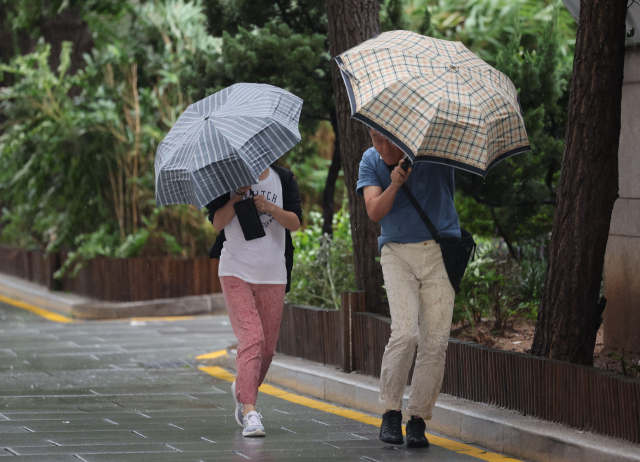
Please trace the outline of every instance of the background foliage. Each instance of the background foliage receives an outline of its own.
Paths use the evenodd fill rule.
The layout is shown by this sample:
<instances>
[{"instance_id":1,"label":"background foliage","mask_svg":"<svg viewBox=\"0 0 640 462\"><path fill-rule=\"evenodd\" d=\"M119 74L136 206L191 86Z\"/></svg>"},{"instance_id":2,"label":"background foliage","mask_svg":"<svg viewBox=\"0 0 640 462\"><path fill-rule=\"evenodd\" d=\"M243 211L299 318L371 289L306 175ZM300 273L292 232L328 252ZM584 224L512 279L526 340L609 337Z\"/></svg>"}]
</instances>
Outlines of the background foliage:
<instances>
[{"instance_id":1,"label":"background foliage","mask_svg":"<svg viewBox=\"0 0 640 462\"><path fill-rule=\"evenodd\" d=\"M238 81L269 83L288 89L305 100L300 126L304 140L280 161L295 172L303 195L306 228L295 237L299 245L296 282L291 301L335 307L335 287L351 287L352 258L343 205L344 182L338 179L333 239L322 238L319 213L335 140L335 119L324 0L146 0L36 1L0 0L5 29L13 39L13 49L2 51L0 111L4 121L0 142L0 241L23 247L47 249L69 248L77 261L95 256L177 255L188 256L203 254L216 234L201 212L187 205L155 209L153 166L155 148L188 104ZM524 302L532 314L541 289L540 260L523 258L527 251L544 245L551 228L564 134L565 116L576 25L561 3L551 0L380 0L382 30L403 28L449 40L459 40L486 61L507 74L518 88L533 152L503 161L484 179L458 170L456 204L462 224L478 236L504 242L500 256L487 249L468 274L468 286L457 307L460 319L474 320L473 310L489 313L496 302L483 302L496 287L511 287L511 296L502 305L518 312ZM52 18L72 13L82 20L92 36L91 52L77 57L78 44L53 45L46 41Z\"/></svg>"},{"instance_id":2,"label":"background foliage","mask_svg":"<svg viewBox=\"0 0 640 462\"><path fill-rule=\"evenodd\" d=\"M291 290L287 296L288 303L340 309L341 292L356 290L352 242L348 208L346 200L339 211L334 215L333 222L334 236L322 235L322 215L318 212L311 212L310 223L305 230L295 233L293 237L293 243L296 250L296 256L292 273L292 281Z\"/></svg>"},{"instance_id":3,"label":"background foliage","mask_svg":"<svg viewBox=\"0 0 640 462\"><path fill-rule=\"evenodd\" d=\"M63 43L59 68L51 70L48 64L52 48L41 40L33 52L16 58L0 68L5 74L13 75L15 84L0 91L1 110L7 118L0 141L0 202L3 207L1 240L8 243L51 250L62 246L79 250L78 255L136 256L144 253L188 255L204 251L212 233L198 210L188 206L155 209L153 160L157 145L190 101L181 84L182 74L197 53L211 52L218 47L217 40L207 34L205 17L198 2L167 0L128 5L127 12L114 18L111 28L102 28L92 54L84 56L84 67L72 76L69 72L71 43ZM90 24L103 17L88 15Z\"/></svg>"}]
</instances>

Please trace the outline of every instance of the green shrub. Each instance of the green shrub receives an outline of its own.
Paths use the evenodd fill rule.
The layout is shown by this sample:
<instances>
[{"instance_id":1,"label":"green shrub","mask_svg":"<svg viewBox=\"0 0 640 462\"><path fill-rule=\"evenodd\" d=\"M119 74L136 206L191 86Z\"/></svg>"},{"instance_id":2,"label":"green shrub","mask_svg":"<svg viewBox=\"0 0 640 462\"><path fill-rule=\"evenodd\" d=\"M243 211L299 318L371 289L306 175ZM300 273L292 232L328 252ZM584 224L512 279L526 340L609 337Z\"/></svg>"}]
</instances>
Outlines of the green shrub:
<instances>
[{"instance_id":1,"label":"green shrub","mask_svg":"<svg viewBox=\"0 0 640 462\"><path fill-rule=\"evenodd\" d=\"M497 243L487 241L479 243L474 262L470 262L461 285L461 291L456 297L453 320L454 324L464 320L473 326L483 318L493 317L495 329L503 333L509 317L520 316L530 319L536 319L538 307L540 303L546 268L545 260L540 255L540 247L533 245L525 245L518 248L519 256L509 255L502 242Z\"/></svg>"},{"instance_id":2,"label":"green shrub","mask_svg":"<svg viewBox=\"0 0 640 462\"><path fill-rule=\"evenodd\" d=\"M309 225L306 229L293 233L293 243L296 248L292 276L291 290L287 297L287 303L339 309L341 292L355 290L355 273L350 222L346 201L341 208L333 217L333 238L322 234L322 215L317 212L310 212Z\"/></svg>"},{"instance_id":3,"label":"green shrub","mask_svg":"<svg viewBox=\"0 0 640 462\"><path fill-rule=\"evenodd\" d=\"M179 247L183 256L203 255L214 234L204 215L196 207L183 205L161 208L158 216L155 205L154 162L156 147L190 102L181 82L197 52L211 57L220 41L208 35L201 0L156 0L144 2L132 2L118 18L87 16L90 25L102 27L94 31L95 46L91 54L85 55L84 67L70 76L72 43L63 41L58 69L50 69L51 47L41 40L32 52L12 58L8 64L0 64L0 75L9 78L11 85L0 88L0 111L4 117L0 130L0 241L14 246L55 251L62 248L75 249L76 258L99 256L173 255Z\"/></svg>"}]
</instances>

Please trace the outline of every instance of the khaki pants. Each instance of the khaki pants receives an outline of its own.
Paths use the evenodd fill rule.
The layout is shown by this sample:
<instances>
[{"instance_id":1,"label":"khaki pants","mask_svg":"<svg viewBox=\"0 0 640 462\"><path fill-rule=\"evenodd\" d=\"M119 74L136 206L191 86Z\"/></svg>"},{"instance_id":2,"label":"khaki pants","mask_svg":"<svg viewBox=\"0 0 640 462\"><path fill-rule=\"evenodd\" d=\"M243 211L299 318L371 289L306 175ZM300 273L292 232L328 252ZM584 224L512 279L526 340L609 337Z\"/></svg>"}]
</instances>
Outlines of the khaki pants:
<instances>
[{"instance_id":1,"label":"khaki pants","mask_svg":"<svg viewBox=\"0 0 640 462\"><path fill-rule=\"evenodd\" d=\"M392 321L391 328L392 332L382 360L380 386L380 402L387 409L401 409L408 376L417 346L417 356L406 414L419 416L426 420L430 419L443 380L445 361L454 305L455 292L450 283L443 261L440 246L431 240L422 243L410 244L386 243L382 250L381 263L389 302Z\"/></svg>"}]
</instances>

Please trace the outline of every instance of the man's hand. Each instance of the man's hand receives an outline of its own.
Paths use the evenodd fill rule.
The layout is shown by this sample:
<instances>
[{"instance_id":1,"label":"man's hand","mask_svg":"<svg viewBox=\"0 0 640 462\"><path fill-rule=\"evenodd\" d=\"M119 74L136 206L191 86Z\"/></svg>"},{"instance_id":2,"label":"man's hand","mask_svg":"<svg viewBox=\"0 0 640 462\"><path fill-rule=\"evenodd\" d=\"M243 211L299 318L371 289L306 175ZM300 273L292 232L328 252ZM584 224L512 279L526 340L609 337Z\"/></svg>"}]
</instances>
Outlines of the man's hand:
<instances>
[{"instance_id":1,"label":"man's hand","mask_svg":"<svg viewBox=\"0 0 640 462\"><path fill-rule=\"evenodd\" d=\"M259 213L260 212L272 214L274 210L275 204L269 201L262 195L256 195L252 197Z\"/></svg>"},{"instance_id":2,"label":"man's hand","mask_svg":"<svg viewBox=\"0 0 640 462\"><path fill-rule=\"evenodd\" d=\"M411 166L406 172L401 165L401 161L394 169L391 173L391 178L392 182L396 187L400 188L407 180L412 170Z\"/></svg>"}]
</instances>

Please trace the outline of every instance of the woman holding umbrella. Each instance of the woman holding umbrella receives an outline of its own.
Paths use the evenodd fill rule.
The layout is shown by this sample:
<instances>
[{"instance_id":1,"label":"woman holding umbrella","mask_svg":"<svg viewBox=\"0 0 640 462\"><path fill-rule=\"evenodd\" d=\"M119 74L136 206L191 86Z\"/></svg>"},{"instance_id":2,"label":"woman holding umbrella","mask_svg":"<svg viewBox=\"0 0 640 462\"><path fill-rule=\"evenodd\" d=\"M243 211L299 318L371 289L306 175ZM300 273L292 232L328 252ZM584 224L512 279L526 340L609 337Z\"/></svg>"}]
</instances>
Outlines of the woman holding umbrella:
<instances>
[{"instance_id":1,"label":"woman holding umbrella","mask_svg":"<svg viewBox=\"0 0 640 462\"><path fill-rule=\"evenodd\" d=\"M299 229L302 216L299 191L292 172L273 164L261 174L257 184L246 186L216 200L207 206L213 226L218 230L222 230L210 254L214 258L220 258L219 276L233 330L239 342L237 357L237 377L231 388L236 404L235 419L243 428L243 436L265 436L265 431L255 407L259 387L263 382L274 355L279 333L285 294L290 285L290 275L293 258L293 248L290 232ZM234 205L243 200L254 200L266 236L246 242Z\"/></svg>"},{"instance_id":2,"label":"woman holding umbrella","mask_svg":"<svg viewBox=\"0 0 640 462\"><path fill-rule=\"evenodd\" d=\"M231 388L236 404L235 419L243 429L243 436L265 436L265 431L255 407L258 391L270 366L278 338L285 294L289 287L293 258L293 247L290 232L299 229L302 215L299 192L293 173L274 164L276 160L300 141L298 126L302 100L289 92L270 85L241 83L234 85L189 106L159 146L156 155L156 200L158 206L179 203L193 204L200 208L207 207L212 225L221 232L209 253L210 257L220 259L219 276L233 330L239 342L237 350L237 377Z\"/></svg>"}]
</instances>

